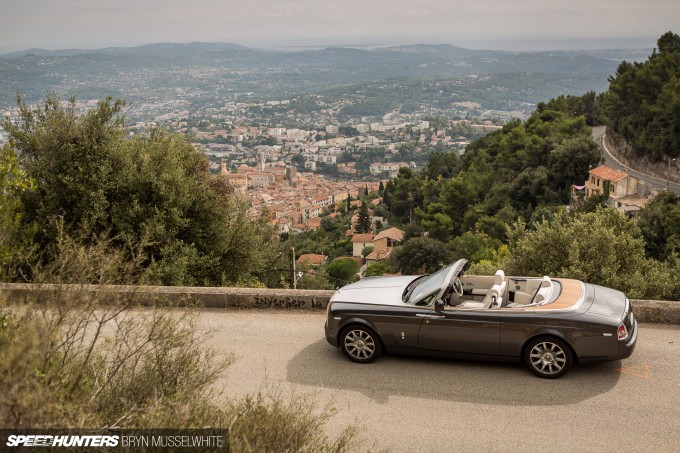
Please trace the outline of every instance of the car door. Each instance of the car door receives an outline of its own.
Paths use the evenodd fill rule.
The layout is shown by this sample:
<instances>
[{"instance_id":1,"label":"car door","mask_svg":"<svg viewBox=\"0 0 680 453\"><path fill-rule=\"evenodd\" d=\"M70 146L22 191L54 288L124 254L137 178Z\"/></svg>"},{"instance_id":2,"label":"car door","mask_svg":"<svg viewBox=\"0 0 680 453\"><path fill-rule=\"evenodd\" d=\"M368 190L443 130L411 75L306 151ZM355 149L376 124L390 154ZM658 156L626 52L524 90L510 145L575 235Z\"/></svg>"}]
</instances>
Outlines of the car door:
<instances>
[{"instance_id":1,"label":"car door","mask_svg":"<svg viewBox=\"0 0 680 453\"><path fill-rule=\"evenodd\" d=\"M426 315L431 314L435 311L426 307L400 307L400 309L385 311L369 319L370 322L375 326L383 341L388 348L391 344L416 349L418 348L418 334L421 323L426 319Z\"/></svg>"},{"instance_id":2,"label":"car door","mask_svg":"<svg viewBox=\"0 0 680 453\"><path fill-rule=\"evenodd\" d=\"M424 319L420 326L418 336L418 347L431 350L461 353L495 354L499 353L500 333L500 318L498 309L470 309L450 307L443 310L439 310L424 314L417 314Z\"/></svg>"}]
</instances>

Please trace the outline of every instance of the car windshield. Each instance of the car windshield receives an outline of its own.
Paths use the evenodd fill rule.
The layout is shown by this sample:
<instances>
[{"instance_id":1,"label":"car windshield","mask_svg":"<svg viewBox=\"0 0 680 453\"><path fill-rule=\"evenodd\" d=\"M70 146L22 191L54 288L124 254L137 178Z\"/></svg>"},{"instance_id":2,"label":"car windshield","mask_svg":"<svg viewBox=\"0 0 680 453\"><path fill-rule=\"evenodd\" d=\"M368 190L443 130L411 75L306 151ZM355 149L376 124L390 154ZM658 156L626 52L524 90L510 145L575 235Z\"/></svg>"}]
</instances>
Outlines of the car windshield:
<instances>
[{"instance_id":1,"label":"car windshield","mask_svg":"<svg viewBox=\"0 0 680 453\"><path fill-rule=\"evenodd\" d=\"M415 287L410 292L407 303L414 303L426 295L432 294L436 290L441 288L446 283L446 278L451 268L458 263L453 263L436 272L420 279Z\"/></svg>"}]
</instances>

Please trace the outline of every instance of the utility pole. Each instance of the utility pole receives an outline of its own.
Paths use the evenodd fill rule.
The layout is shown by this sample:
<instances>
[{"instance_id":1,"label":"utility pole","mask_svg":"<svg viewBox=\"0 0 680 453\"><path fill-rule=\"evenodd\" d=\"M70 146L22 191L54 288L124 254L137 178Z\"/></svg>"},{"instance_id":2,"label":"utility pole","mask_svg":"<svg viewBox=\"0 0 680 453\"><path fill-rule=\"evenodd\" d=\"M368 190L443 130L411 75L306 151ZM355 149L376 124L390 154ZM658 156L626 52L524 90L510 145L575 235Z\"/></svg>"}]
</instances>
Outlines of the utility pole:
<instances>
[{"instance_id":1,"label":"utility pole","mask_svg":"<svg viewBox=\"0 0 680 453\"><path fill-rule=\"evenodd\" d=\"M290 247L290 277L291 285L295 290L296 288L296 270L295 251L294 247Z\"/></svg>"}]
</instances>

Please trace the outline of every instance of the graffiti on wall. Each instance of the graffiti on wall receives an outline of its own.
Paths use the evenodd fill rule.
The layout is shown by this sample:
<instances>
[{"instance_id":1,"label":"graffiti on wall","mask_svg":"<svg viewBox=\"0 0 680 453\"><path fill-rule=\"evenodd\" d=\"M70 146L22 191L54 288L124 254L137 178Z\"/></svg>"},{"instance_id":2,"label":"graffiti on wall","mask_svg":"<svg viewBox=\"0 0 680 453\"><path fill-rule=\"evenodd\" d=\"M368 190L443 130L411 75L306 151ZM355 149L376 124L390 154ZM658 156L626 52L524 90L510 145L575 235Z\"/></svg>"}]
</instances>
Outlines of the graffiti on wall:
<instances>
[{"instance_id":1,"label":"graffiti on wall","mask_svg":"<svg viewBox=\"0 0 680 453\"><path fill-rule=\"evenodd\" d=\"M315 298L311 298L311 300L300 299L287 297L278 297L254 296L255 307L260 308L274 308L285 309L300 308L323 309L323 303Z\"/></svg>"}]
</instances>

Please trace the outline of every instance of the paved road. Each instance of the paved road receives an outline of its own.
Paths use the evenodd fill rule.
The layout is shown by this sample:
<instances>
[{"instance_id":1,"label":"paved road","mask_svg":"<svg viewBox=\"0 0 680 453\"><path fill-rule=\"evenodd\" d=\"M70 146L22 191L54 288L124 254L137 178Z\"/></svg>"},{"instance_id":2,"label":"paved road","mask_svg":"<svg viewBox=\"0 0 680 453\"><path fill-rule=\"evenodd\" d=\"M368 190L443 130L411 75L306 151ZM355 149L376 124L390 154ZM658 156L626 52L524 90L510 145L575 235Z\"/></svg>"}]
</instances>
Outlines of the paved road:
<instances>
[{"instance_id":1,"label":"paved road","mask_svg":"<svg viewBox=\"0 0 680 453\"><path fill-rule=\"evenodd\" d=\"M592 127L592 133L593 139L599 144L606 165L612 168L625 171L629 174L639 179L647 182L653 187L657 189L666 189L666 179L654 177L631 169L631 168L624 165L615 158L604 144L602 138L604 136L606 128L605 126ZM670 185L670 190L676 193L680 194L680 184L671 182ZM672 171L677 171L677 169L673 167Z\"/></svg>"},{"instance_id":2,"label":"paved road","mask_svg":"<svg viewBox=\"0 0 680 453\"><path fill-rule=\"evenodd\" d=\"M370 365L354 364L345 359L340 351L326 343L323 334L324 314L303 312L213 310L200 312L199 322L216 332L211 342L220 352L237 356L221 384L229 395L240 396L275 386L284 394L304 395L315 394L321 404L333 400L338 412L329 422L330 434L338 432L342 426L357 424L369 440L363 447L375 446L392 451L418 452L473 451L553 451L635 451L680 452L680 326L641 325L637 349L631 358L621 362L613 362L576 367L563 378L553 381L536 378L520 365L385 356Z\"/></svg>"}]
</instances>

